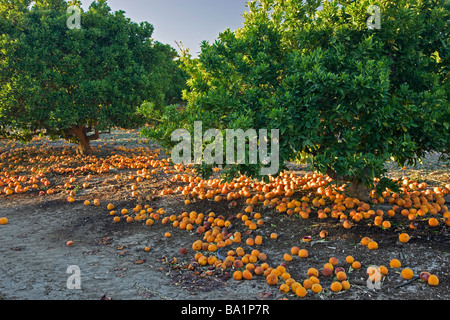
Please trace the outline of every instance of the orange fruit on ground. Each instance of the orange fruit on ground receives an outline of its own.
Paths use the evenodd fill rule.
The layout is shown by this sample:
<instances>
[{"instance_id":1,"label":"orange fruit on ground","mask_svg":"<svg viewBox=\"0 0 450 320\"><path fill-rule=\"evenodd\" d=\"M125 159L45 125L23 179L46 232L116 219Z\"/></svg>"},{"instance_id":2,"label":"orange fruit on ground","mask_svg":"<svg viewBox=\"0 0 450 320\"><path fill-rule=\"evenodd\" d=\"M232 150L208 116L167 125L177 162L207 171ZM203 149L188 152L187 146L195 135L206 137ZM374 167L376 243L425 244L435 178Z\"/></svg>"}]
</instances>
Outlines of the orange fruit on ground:
<instances>
[{"instance_id":1,"label":"orange fruit on ground","mask_svg":"<svg viewBox=\"0 0 450 320\"><path fill-rule=\"evenodd\" d=\"M311 289L311 288L314 283L313 284L312 280L308 279L305 279L303 282L303 287L306 289Z\"/></svg>"},{"instance_id":2,"label":"orange fruit on ground","mask_svg":"<svg viewBox=\"0 0 450 320\"><path fill-rule=\"evenodd\" d=\"M401 266L401 262L397 259L392 259L390 262L390 267L395 268L400 268Z\"/></svg>"},{"instance_id":3,"label":"orange fruit on ground","mask_svg":"<svg viewBox=\"0 0 450 320\"><path fill-rule=\"evenodd\" d=\"M370 241L368 244L368 249L370 250L374 250L378 249L378 243L374 241Z\"/></svg>"},{"instance_id":4,"label":"orange fruit on ground","mask_svg":"<svg viewBox=\"0 0 450 320\"><path fill-rule=\"evenodd\" d=\"M67 241L66 246L73 246L74 245L74 241L70 240L71 241Z\"/></svg>"},{"instance_id":5,"label":"orange fruit on ground","mask_svg":"<svg viewBox=\"0 0 450 320\"><path fill-rule=\"evenodd\" d=\"M434 218L430 218L428 221L428 223L431 227L435 227L439 225L439 223L438 219Z\"/></svg>"},{"instance_id":6,"label":"orange fruit on ground","mask_svg":"<svg viewBox=\"0 0 450 320\"><path fill-rule=\"evenodd\" d=\"M330 287L333 292L338 292L342 290L343 289L343 285L338 281L336 281L332 283Z\"/></svg>"},{"instance_id":7,"label":"orange fruit on ground","mask_svg":"<svg viewBox=\"0 0 450 320\"><path fill-rule=\"evenodd\" d=\"M236 280L241 280L243 277L242 271L238 270L236 270L235 272L234 270L233 277Z\"/></svg>"},{"instance_id":8,"label":"orange fruit on ground","mask_svg":"<svg viewBox=\"0 0 450 320\"><path fill-rule=\"evenodd\" d=\"M435 275L430 275L428 279L428 284L433 286L437 286L439 284L439 280L437 276Z\"/></svg>"},{"instance_id":9,"label":"orange fruit on ground","mask_svg":"<svg viewBox=\"0 0 450 320\"><path fill-rule=\"evenodd\" d=\"M154 220L149 218L149 219L146 220L146 225L149 226L153 225L154 221Z\"/></svg>"},{"instance_id":10,"label":"orange fruit on ground","mask_svg":"<svg viewBox=\"0 0 450 320\"><path fill-rule=\"evenodd\" d=\"M345 280L341 282L343 290L349 290L351 286L349 281Z\"/></svg>"},{"instance_id":11,"label":"orange fruit on ground","mask_svg":"<svg viewBox=\"0 0 450 320\"><path fill-rule=\"evenodd\" d=\"M150 246L149 248L148 246L144 248L144 251L148 252L149 250L150 252Z\"/></svg>"},{"instance_id":12,"label":"orange fruit on ground","mask_svg":"<svg viewBox=\"0 0 450 320\"><path fill-rule=\"evenodd\" d=\"M271 233L270 238L273 239L277 239L277 237L278 237L276 233Z\"/></svg>"},{"instance_id":13,"label":"orange fruit on ground","mask_svg":"<svg viewBox=\"0 0 450 320\"><path fill-rule=\"evenodd\" d=\"M118 222L121 220L120 217L117 216L113 218L113 221L117 223Z\"/></svg>"},{"instance_id":14,"label":"orange fruit on ground","mask_svg":"<svg viewBox=\"0 0 450 320\"><path fill-rule=\"evenodd\" d=\"M242 273L242 277L247 280L251 280L253 276L250 270L249 269L245 269Z\"/></svg>"},{"instance_id":15,"label":"orange fruit on ground","mask_svg":"<svg viewBox=\"0 0 450 320\"><path fill-rule=\"evenodd\" d=\"M8 219L5 217L1 217L0 220L0 225L6 225L8 223Z\"/></svg>"},{"instance_id":16,"label":"orange fruit on ground","mask_svg":"<svg viewBox=\"0 0 450 320\"><path fill-rule=\"evenodd\" d=\"M278 282L278 276L275 274L274 273L270 273L266 278L267 283L270 285L276 285Z\"/></svg>"},{"instance_id":17,"label":"orange fruit on ground","mask_svg":"<svg viewBox=\"0 0 450 320\"><path fill-rule=\"evenodd\" d=\"M299 249L298 256L301 258L307 258L309 255L308 251L305 249L301 249L300 251Z\"/></svg>"},{"instance_id":18,"label":"orange fruit on ground","mask_svg":"<svg viewBox=\"0 0 450 320\"><path fill-rule=\"evenodd\" d=\"M107 209L109 210L113 210L114 209L114 205L110 203L110 204L107 205Z\"/></svg>"},{"instance_id":19,"label":"orange fruit on ground","mask_svg":"<svg viewBox=\"0 0 450 320\"><path fill-rule=\"evenodd\" d=\"M262 243L262 236L258 235L257 235L254 240L254 244L257 245L261 245Z\"/></svg>"},{"instance_id":20,"label":"orange fruit on ground","mask_svg":"<svg viewBox=\"0 0 450 320\"><path fill-rule=\"evenodd\" d=\"M404 279L409 280L413 278L414 274L414 272L409 268L404 268L403 270L402 268L401 274Z\"/></svg>"},{"instance_id":21,"label":"orange fruit on ground","mask_svg":"<svg viewBox=\"0 0 450 320\"><path fill-rule=\"evenodd\" d=\"M347 280L347 276L345 272L343 271L341 271L337 273L336 276L336 277L338 281L342 281Z\"/></svg>"},{"instance_id":22,"label":"orange fruit on ground","mask_svg":"<svg viewBox=\"0 0 450 320\"><path fill-rule=\"evenodd\" d=\"M289 254L287 253L283 255L283 259L287 262L293 261L292 260L292 256Z\"/></svg>"},{"instance_id":23,"label":"orange fruit on ground","mask_svg":"<svg viewBox=\"0 0 450 320\"><path fill-rule=\"evenodd\" d=\"M410 236L406 233L401 233L399 236L399 241L402 243L406 243L410 240Z\"/></svg>"},{"instance_id":24,"label":"orange fruit on ground","mask_svg":"<svg viewBox=\"0 0 450 320\"><path fill-rule=\"evenodd\" d=\"M379 268L378 268L381 274L386 275L388 274L388 270L387 267L383 266L379 266Z\"/></svg>"},{"instance_id":25,"label":"orange fruit on ground","mask_svg":"<svg viewBox=\"0 0 450 320\"><path fill-rule=\"evenodd\" d=\"M164 235L166 239L167 238L171 237L171 234L168 232L167 231Z\"/></svg>"},{"instance_id":26,"label":"orange fruit on ground","mask_svg":"<svg viewBox=\"0 0 450 320\"><path fill-rule=\"evenodd\" d=\"M290 288L286 283L284 283L280 285L279 290L284 293L285 293L289 292Z\"/></svg>"},{"instance_id":27,"label":"orange fruit on ground","mask_svg":"<svg viewBox=\"0 0 450 320\"><path fill-rule=\"evenodd\" d=\"M368 237L364 237L360 240L362 241L360 242L363 246L367 246L371 239Z\"/></svg>"},{"instance_id":28,"label":"orange fruit on ground","mask_svg":"<svg viewBox=\"0 0 450 320\"><path fill-rule=\"evenodd\" d=\"M322 290L322 286L320 284L316 283L312 285L311 290L315 293L320 293Z\"/></svg>"},{"instance_id":29,"label":"orange fruit on ground","mask_svg":"<svg viewBox=\"0 0 450 320\"><path fill-rule=\"evenodd\" d=\"M307 294L307 289L302 286L298 286L295 291L296 295L300 297L305 297Z\"/></svg>"},{"instance_id":30,"label":"orange fruit on ground","mask_svg":"<svg viewBox=\"0 0 450 320\"><path fill-rule=\"evenodd\" d=\"M319 271L317 269L313 268L309 268L307 272L307 274L309 277L313 276L318 277L319 275Z\"/></svg>"},{"instance_id":31,"label":"orange fruit on ground","mask_svg":"<svg viewBox=\"0 0 450 320\"><path fill-rule=\"evenodd\" d=\"M89 200L85 200L84 203L85 206L89 206L90 205L90 201Z\"/></svg>"},{"instance_id":32,"label":"orange fruit on ground","mask_svg":"<svg viewBox=\"0 0 450 320\"><path fill-rule=\"evenodd\" d=\"M291 248L291 254L294 255L298 255L298 254L300 250L300 248L296 246L295 246Z\"/></svg>"},{"instance_id":33,"label":"orange fruit on ground","mask_svg":"<svg viewBox=\"0 0 450 320\"><path fill-rule=\"evenodd\" d=\"M362 268L361 267L361 263L358 261L354 261L352 264L352 268L357 270L358 269Z\"/></svg>"},{"instance_id":34,"label":"orange fruit on ground","mask_svg":"<svg viewBox=\"0 0 450 320\"><path fill-rule=\"evenodd\" d=\"M353 257L349 255L349 257L348 255L345 259L348 264L350 264L354 262L354 258Z\"/></svg>"},{"instance_id":35,"label":"orange fruit on ground","mask_svg":"<svg viewBox=\"0 0 450 320\"><path fill-rule=\"evenodd\" d=\"M330 257L329 259L329 263L333 265L334 266L338 265L339 261L338 258L334 257Z\"/></svg>"}]
</instances>

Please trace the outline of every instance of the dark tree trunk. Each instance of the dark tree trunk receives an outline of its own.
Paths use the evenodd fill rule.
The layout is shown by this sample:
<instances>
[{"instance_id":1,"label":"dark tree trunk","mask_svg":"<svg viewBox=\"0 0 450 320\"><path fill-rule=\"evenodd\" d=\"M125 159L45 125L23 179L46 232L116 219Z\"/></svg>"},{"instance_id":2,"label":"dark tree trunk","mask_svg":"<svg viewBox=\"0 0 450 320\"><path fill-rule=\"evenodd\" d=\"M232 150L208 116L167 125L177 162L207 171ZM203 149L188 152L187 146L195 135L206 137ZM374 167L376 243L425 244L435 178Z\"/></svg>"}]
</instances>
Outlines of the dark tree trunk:
<instances>
[{"instance_id":1,"label":"dark tree trunk","mask_svg":"<svg viewBox=\"0 0 450 320\"><path fill-rule=\"evenodd\" d=\"M76 153L82 155L86 155L90 154L91 151L90 142L91 141L99 139L99 134L98 130L94 128L94 134L90 135L87 134L92 131L92 128L87 128L83 125L73 125L69 133L71 135L75 136L78 140L78 145L76 149Z\"/></svg>"},{"instance_id":2,"label":"dark tree trunk","mask_svg":"<svg viewBox=\"0 0 450 320\"><path fill-rule=\"evenodd\" d=\"M359 181L358 182L355 178L351 178L347 176L339 176L335 171L328 167L327 172L328 176L337 182L337 184L350 183L350 185L346 187L345 192L349 197L356 198L361 201L366 202L370 201L370 196L369 191L365 185Z\"/></svg>"}]
</instances>

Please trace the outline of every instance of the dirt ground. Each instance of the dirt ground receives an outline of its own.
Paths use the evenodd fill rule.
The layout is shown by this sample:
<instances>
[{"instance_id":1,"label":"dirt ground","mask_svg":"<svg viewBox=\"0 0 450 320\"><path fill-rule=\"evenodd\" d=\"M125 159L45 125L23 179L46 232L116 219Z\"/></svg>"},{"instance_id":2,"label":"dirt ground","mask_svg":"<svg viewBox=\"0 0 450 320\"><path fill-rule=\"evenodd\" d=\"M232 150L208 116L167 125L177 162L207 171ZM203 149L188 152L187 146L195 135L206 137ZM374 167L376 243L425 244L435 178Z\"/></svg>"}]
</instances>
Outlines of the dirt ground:
<instances>
[{"instance_id":1,"label":"dirt ground","mask_svg":"<svg viewBox=\"0 0 450 320\"><path fill-rule=\"evenodd\" d=\"M422 223L416 230L408 230L401 215L397 215L391 220L393 227L386 230L363 223L346 230L330 219L320 220L315 217L304 220L296 215L288 216L262 206L257 208L264 220L264 225L251 233L234 216L247 206L242 200L236 207L229 207L227 201L195 200L187 206L182 195L157 196L162 186L172 184L162 172L140 185L139 197L131 197L128 182L113 183L113 176L119 171L123 176L135 173L135 169L126 168L121 170L93 176L90 189L77 192L74 203L67 202L67 193L61 192L40 197L36 191L10 195L0 194L0 217L8 217L9 223L0 227L0 300L98 300L103 299L124 300L266 300L290 299L338 300L448 300L450 296L450 243L449 228L442 224L436 229L425 228ZM334 277L318 276L324 290L319 294L310 293L303 299L291 292L281 293L278 286L269 286L263 276L254 276L252 280L235 281L231 276L232 269L222 270L199 266L193 262L195 253L191 246L194 241L202 238L194 231L185 231L157 221L150 227L141 222L125 223L114 223L105 206L112 202L117 209L126 208L130 210L139 203L150 205L153 209L164 208L167 216L193 210L205 213L214 212L232 220L229 232L242 231L243 237L261 235L264 241L257 249L267 254L269 266L277 266L284 262L283 257L294 246L309 250L309 258L293 257L292 261L286 263L286 271L299 282L307 278L306 272L311 266L320 270L331 256L339 258L339 265L346 271L351 289L335 293L329 289ZM391 173L427 178L430 185L449 181L449 169L432 157L431 163L396 171L393 167ZM147 146L151 149L155 147L132 132L117 132L102 137L95 146L104 145L103 149L96 149L99 158L117 146ZM390 272L380 280L378 289L368 285L367 267L387 266ZM403 267L411 268L416 276L411 281L403 280L398 269L389 268L389 261L394 258L400 259ZM79 266L81 289L68 289L67 280L73 273L68 273L68 266ZM439 285L434 287L420 281L417 277L423 270L439 276ZM379 246L378 250L370 250L360 244L361 238L366 236L376 240ZM363 265L359 270L352 269L344 260L350 254ZM405 244L398 242L398 234L404 230L411 235L411 240ZM0 155L22 145L13 146L1 141ZM58 154L71 146L59 143L50 144ZM52 181L67 181L68 175L48 174ZM100 199L101 206L83 205L84 200ZM232 246L232 250L241 245L247 253L255 248L241 243ZM324 240L318 236L320 230L326 230L329 234ZM373 207L389 210L391 206L385 204ZM303 236L311 236L311 242L302 242ZM278 239L269 239L272 232L278 233ZM216 254L220 258L227 254L219 250ZM75 241L73 246L66 246L68 240ZM165 232L171 232L171 238L164 237ZM187 248L187 253L181 254L180 248ZM450 197L446 196L446 205L450 204Z\"/></svg>"}]
</instances>

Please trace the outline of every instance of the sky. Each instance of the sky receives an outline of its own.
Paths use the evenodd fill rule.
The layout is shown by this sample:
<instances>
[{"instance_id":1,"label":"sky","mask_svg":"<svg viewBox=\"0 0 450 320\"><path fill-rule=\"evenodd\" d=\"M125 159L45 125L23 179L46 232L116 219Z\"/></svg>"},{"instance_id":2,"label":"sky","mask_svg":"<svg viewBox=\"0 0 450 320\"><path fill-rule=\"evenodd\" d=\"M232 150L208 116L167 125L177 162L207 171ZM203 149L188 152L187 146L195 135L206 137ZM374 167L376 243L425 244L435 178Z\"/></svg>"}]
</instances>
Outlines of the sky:
<instances>
[{"instance_id":1,"label":"sky","mask_svg":"<svg viewBox=\"0 0 450 320\"><path fill-rule=\"evenodd\" d=\"M121 10L125 11L125 16L136 22L146 21L150 23L154 26L153 38L157 41L168 44L178 50L175 41L181 42L185 48L189 48L191 54L196 57L200 50L200 45L202 41L206 40L213 43L219 34L228 28L235 30L243 25L244 20L242 15L247 9L246 4L248 0L108 0L107 2L112 11L117 11ZM93 1L89 0L81 0L83 10L87 10Z\"/></svg>"}]
</instances>

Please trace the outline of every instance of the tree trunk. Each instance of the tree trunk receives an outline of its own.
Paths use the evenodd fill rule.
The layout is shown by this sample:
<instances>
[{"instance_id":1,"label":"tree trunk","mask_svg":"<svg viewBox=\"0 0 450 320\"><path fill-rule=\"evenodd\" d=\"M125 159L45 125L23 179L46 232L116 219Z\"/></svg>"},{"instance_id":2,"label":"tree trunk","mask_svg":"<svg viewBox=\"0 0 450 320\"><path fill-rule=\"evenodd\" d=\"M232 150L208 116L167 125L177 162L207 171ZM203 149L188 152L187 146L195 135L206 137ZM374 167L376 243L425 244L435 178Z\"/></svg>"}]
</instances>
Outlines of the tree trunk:
<instances>
[{"instance_id":1,"label":"tree trunk","mask_svg":"<svg viewBox=\"0 0 450 320\"><path fill-rule=\"evenodd\" d=\"M365 185L360 182L356 181L353 178L353 181L350 181L350 186L346 187L345 191L350 196L348 197L356 198L361 201L367 202L370 201L369 191Z\"/></svg>"},{"instance_id":2,"label":"tree trunk","mask_svg":"<svg viewBox=\"0 0 450 320\"><path fill-rule=\"evenodd\" d=\"M338 186L344 183L350 183L350 185L346 187L345 192L348 196L352 198L356 198L361 201L366 202L370 201L370 196L369 191L365 185L354 178L351 178L347 176L339 176L335 171L328 167L327 171L327 175L337 182Z\"/></svg>"},{"instance_id":3,"label":"tree trunk","mask_svg":"<svg viewBox=\"0 0 450 320\"><path fill-rule=\"evenodd\" d=\"M83 125L73 125L70 131L69 130L69 134L75 136L78 140L78 145L76 149L76 153L80 155L87 155L91 153L90 141L99 139L99 132L94 127L94 134L92 135L88 135L88 133L92 131L92 128L87 128Z\"/></svg>"}]
</instances>

